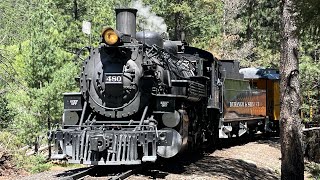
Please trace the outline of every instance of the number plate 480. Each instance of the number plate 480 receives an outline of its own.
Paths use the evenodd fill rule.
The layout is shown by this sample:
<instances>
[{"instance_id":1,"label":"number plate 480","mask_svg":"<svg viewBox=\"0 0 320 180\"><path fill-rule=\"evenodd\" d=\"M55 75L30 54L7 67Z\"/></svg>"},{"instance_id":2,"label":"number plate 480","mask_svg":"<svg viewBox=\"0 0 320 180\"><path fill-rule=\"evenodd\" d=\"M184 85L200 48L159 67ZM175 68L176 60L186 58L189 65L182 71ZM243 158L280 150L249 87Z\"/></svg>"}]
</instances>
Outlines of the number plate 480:
<instances>
[{"instance_id":1,"label":"number plate 480","mask_svg":"<svg viewBox=\"0 0 320 180\"><path fill-rule=\"evenodd\" d=\"M106 73L105 76L105 84L122 84L123 82L123 77L121 72L121 74L117 74L111 73L113 74Z\"/></svg>"}]
</instances>

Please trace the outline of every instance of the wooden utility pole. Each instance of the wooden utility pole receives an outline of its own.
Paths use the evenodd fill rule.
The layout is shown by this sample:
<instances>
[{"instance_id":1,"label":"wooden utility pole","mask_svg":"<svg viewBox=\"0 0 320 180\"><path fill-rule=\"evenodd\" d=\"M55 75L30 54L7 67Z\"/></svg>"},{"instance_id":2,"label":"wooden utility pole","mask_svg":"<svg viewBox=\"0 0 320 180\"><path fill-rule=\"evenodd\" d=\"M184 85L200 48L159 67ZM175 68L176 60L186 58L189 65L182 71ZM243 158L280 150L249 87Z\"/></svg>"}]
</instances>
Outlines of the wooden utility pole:
<instances>
[{"instance_id":1,"label":"wooden utility pole","mask_svg":"<svg viewBox=\"0 0 320 180\"><path fill-rule=\"evenodd\" d=\"M281 94L280 132L281 146L281 179L286 180L304 180L304 160L302 148L302 129L301 120L299 116L299 109L301 105L298 60L298 35L296 34L295 11L293 4L293 0L282 0L281 35L282 35L281 44L280 75L281 74L280 90Z\"/></svg>"}]
</instances>

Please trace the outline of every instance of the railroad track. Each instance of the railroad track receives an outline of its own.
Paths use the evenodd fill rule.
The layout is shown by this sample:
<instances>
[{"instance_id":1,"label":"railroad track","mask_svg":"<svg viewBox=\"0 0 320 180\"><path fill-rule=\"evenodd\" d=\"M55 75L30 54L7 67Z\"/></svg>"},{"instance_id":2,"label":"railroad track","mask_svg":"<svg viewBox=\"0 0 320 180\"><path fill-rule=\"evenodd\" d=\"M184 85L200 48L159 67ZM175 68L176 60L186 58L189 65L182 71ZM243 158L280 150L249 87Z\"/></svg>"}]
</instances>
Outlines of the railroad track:
<instances>
[{"instance_id":1,"label":"railroad track","mask_svg":"<svg viewBox=\"0 0 320 180\"><path fill-rule=\"evenodd\" d=\"M62 178L64 180L74 180L83 179L91 177L106 177L106 179L111 180L122 180L127 178L130 177L130 176L140 172L143 170L149 169L149 163L144 163L146 164L139 165L134 167L130 166L120 166L116 173L114 172L109 172L102 168L108 168L108 166L92 166L87 168L83 168L78 170L73 170L77 172L74 172L67 176ZM132 168L133 169L128 169L128 168Z\"/></svg>"},{"instance_id":2,"label":"railroad track","mask_svg":"<svg viewBox=\"0 0 320 180\"><path fill-rule=\"evenodd\" d=\"M137 170L133 169L135 170L129 170L113 177L109 178L109 180L121 180L125 179L129 177L137 172Z\"/></svg>"},{"instance_id":3,"label":"railroad track","mask_svg":"<svg viewBox=\"0 0 320 180\"><path fill-rule=\"evenodd\" d=\"M83 179L87 176L91 174L94 170L98 168L97 166L90 166L92 167L84 168L78 169L80 170L76 172L71 174L72 175L68 175L67 177L62 178L62 180L72 180Z\"/></svg>"}]
</instances>

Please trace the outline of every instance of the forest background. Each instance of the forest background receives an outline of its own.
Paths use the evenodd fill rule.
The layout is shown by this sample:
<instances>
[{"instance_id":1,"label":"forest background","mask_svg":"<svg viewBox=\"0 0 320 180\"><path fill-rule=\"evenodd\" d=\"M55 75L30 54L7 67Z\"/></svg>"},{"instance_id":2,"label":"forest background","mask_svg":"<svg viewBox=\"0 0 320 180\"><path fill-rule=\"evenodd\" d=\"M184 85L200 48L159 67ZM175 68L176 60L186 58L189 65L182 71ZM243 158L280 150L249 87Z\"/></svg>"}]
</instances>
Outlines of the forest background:
<instances>
[{"instance_id":1,"label":"forest background","mask_svg":"<svg viewBox=\"0 0 320 180\"><path fill-rule=\"evenodd\" d=\"M92 25L92 45L97 46L100 39L100 33L103 26L115 27L115 17L114 8L127 6L138 8L138 30L148 29L167 32L174 39L179 39L182 31L185 35L186 39L191 45L208 50L220 59L231 59L240 61L242 67L255 67L278 68L280 59L280 29L281 1L275 0L199 0L195 1L177 0L148 0L127 2L123 0L1 0L0 6L0 143L6 148L17 154L15 157L19 166L30 166L32 171L38 171L48 168L48 164L41 163L42 167L32 165L45 161L44 157L38 156L34 159L27 159L19 155L18 149L27 145L32 146L37 137L42 137L44 143L47 130L47 121L49 117L54 127L60 123L63 110L62 93L79 91L75 78L79 73L81 62L75 57L78 50L89 44L89 37L81 32L82 21L90 21ZM319 45L320 3L316 0L302 0L296 2L298 12L296 13L299 27L298 31L300 43L299 49L301 90L303 103L301 110L301 114L304 121L318 121L320 112L319 104L320 96L320 49Z\"/></svg>"}]
</instances>

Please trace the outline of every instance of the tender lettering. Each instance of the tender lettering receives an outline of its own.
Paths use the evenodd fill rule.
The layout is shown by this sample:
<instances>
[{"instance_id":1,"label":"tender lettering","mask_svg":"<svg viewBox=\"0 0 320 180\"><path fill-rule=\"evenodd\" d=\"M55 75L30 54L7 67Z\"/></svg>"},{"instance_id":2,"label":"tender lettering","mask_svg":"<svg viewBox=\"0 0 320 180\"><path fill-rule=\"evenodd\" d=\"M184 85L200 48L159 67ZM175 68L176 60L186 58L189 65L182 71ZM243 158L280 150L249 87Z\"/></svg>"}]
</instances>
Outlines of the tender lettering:
<instances>
[{"instance_id":1,"label":"tender lettering","mask_svg":"<svg viewBox=\"0 0 320 180\"><path fill-rule=\"evenodd\" d=\"M229 103L230 107L258 107L260 106L260 102L231 102Z\"/></svg>"}]
</instances>

